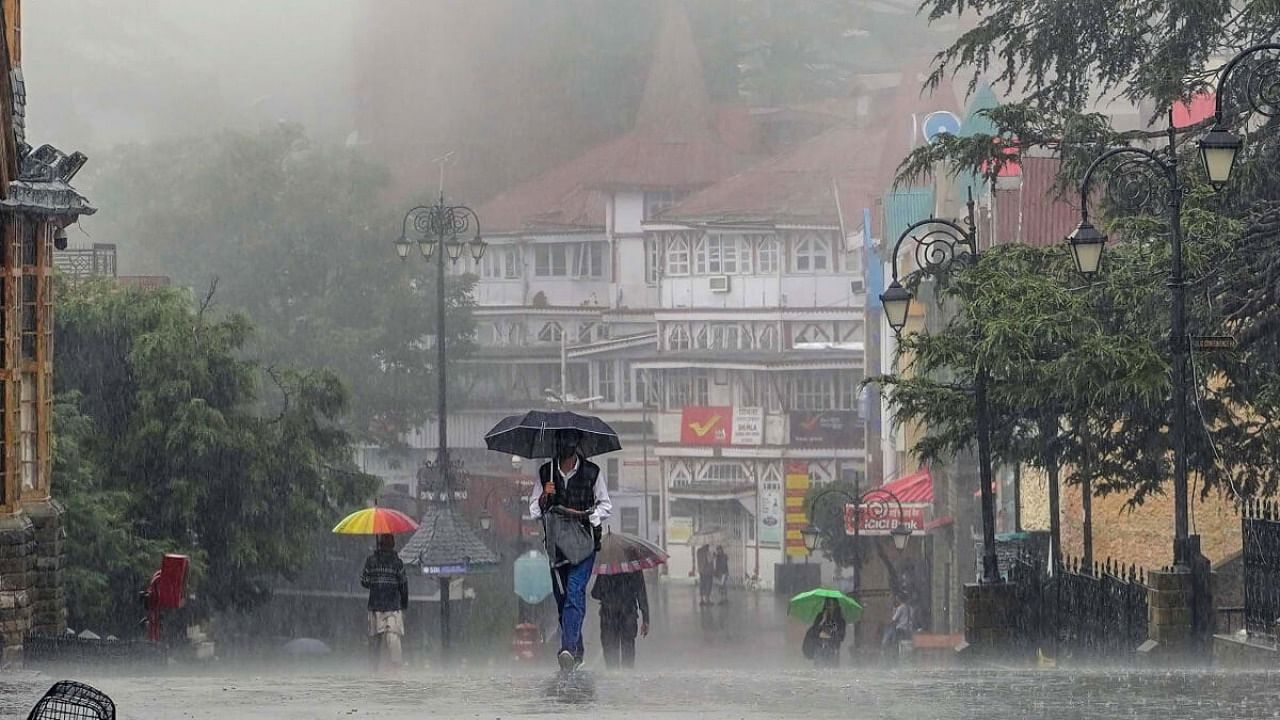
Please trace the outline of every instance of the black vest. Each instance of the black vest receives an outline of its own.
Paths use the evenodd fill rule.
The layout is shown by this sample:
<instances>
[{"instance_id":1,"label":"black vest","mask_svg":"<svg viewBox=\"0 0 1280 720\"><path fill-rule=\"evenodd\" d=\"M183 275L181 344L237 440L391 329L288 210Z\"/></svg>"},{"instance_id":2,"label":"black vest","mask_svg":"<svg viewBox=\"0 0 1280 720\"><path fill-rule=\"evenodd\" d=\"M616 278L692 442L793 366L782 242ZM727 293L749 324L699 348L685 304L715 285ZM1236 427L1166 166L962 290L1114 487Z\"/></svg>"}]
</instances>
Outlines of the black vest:
<instances>
[{"instance_id":1,"label":"black vest","mask_svg":"<svg viewBox=\"0 0 1280 720\"><path fill-rule=\"evenodd\" d=\"M592 509L595 504L595 483L598 478L600 470L597 465L580 456L578 470L569 480L566 488L561 472L553 471L556 461L550 461L541 466L539 471L540 479L543 485L554 477L556 492L554 502L567 508L584 512Z\"/></svg>"}]
</instances>

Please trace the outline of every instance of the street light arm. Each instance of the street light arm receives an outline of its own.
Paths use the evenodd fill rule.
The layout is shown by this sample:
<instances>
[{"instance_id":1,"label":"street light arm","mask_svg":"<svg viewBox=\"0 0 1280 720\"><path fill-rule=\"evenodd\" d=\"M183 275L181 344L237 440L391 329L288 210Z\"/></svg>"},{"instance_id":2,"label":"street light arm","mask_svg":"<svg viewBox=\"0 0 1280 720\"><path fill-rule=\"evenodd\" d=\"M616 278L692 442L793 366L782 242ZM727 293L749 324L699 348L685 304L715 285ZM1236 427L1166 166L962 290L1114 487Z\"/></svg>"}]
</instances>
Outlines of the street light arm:
<instances>
[{"instance_id":1,"label":"street light arm","mask_svg":"<svg viewBox=\"0 0 1280 720\"><path fill-rule=\"evenodd\" d=\"M402 227L402 237L409 238L408 231L411 219L416 232L425 235L431 231L432 215L437 208L429 206L416 206L408 211L404 217ZM425 215L425 223L419 220Z\"/></svg>"},{"instance_id":2,"label":"street light arm","mask_svg":"<svg viewBox=\"0 0 1280 720\"><path fill-rule=\"evenodd\" d=\"M1215 89L1215 126L1223 125L1224 107L1223 103L1224 91L1226 84L1232 73L1244 59L1257 53L1271 50L1280 51L1280 43L1260 43L1242 51L1235 56L1224 66ZM1272 107L1268 102L1255 102L1251 94L1248 98L1251 109L1270 118L1280 114L1280 110L1264 109Z\"/></svg>"},{"instance_id":3,"label":"street light arm","mask_svg":"<svg viewBox=\"0 0 1280 720\"><path fill-rule=\"evenodd\" d=\"M1109 149L1099 156L1091 163L1086 171L1080 186L1081 208L1081 218L1084 223L1089 223L1089 198L1093 177L1098 168L1105 162L1114 157L1122 155L1134 155L1139 156L1155 164L1164 174L1171 191L1177 191L1179 186L1176 171L1176 167L1167 161L1159 154L1141 147L1123 146Z\"/></svg>"},{"instance_id":4,"label":"street light arm","mask_svg":"<svg viewBox=\"0 0 1280 720\"><path fill-rule=\"evenodd\" d=\"M955 256L955 248L958 244L968 249L969 253L976 257L978 252L973 234L954 221L937 218L931 218L913 223L902 232L895 243L892 255L892 280L897 284L900 280L899 257L903 243L908 239L914 240L918 249L923 248L925 262L918 262L918 272L931 275L935 274ZM929 226L929 231L919 236L913 235L914 231Z\"/></svg>"}]
</instances>

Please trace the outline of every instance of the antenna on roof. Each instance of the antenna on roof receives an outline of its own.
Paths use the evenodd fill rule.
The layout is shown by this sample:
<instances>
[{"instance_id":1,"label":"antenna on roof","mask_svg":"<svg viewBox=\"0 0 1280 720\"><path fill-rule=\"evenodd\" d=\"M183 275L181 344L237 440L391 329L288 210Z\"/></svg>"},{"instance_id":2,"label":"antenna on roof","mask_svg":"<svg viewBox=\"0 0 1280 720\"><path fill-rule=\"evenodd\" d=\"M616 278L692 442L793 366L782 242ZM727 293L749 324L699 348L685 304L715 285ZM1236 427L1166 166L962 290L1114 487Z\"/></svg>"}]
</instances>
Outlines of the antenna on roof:
<instances>
[{"instance_id":1,"label":"antenna on roof","mask_svg":"<svg viewBox=\"0 0 1280 720\"><path fill-rule=\"evenodd\" d=\"M456 164L455 151L450 151L442 156L433 159L432 162L439 165L439 194L442 200L444 196L444 188L445 168Z\"/></svg>"}]
</instances>

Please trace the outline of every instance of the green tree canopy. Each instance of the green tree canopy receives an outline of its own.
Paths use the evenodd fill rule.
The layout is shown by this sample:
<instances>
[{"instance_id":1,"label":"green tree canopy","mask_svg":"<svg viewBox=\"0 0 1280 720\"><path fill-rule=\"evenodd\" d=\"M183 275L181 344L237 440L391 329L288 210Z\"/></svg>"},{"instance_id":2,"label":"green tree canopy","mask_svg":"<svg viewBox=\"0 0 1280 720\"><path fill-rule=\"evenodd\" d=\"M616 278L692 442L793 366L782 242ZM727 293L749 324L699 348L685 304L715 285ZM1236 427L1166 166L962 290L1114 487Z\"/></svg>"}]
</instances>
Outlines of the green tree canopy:
<instances>
[{"instance_id":1,"label":"green tree canopy","mask_svg":"<svg viewBox=\"0 0 1280 720\"><path fill-rule=\"evenodd\" d=\"M933 84L955 74L970 80L970 90L990 76L1019 100L982 111L997 129L990 133L948 138L912 153L900 166L900 183L936 173L994 175L1029 149L1053 149L1061 160L1060 188L1073 203L1086 167L1110 145L1146 141L1163 151L1167 139L1163 119L1173 104L1212 87L1222 59L1280 31L1280 7L1265 1L1240 2L1143 0L1065 3L1048 0L928 0L922 7L934 20L964 12L977 14L977 24L936 58ZM998 355L1008 352L1043 382L1058 376L1061 388L1029 378L1033 396L992 398L1016 416L1056 408L1078 435L1078 449L1095 452L1089 460L1103 489L1130 492L1135 503L1161 488L1173 444L1168 419L1170 383L1148 373L1155 357L1167 366L1170 350L1167 277L1170 264L1166 182L1152 176L1150 201L1129 207L1104 190L1119 174L1109 165L1096 175L1094 203L1111 238L1102 276L1091 285L1066 273L1018 280L1009 266L992 278L991 299L1012 309L1009 319L1035 335L1031 343L1009 347L994 315L976 317L980 337L1000 339L981 351L1000 368ZM1203 493L1218 488L1239 495L1275 492L1280 483L1273 461L1280 439L1278 394L1280 338L1272 277L1280 262L1280 207L1276 121L1244 123L1250 108L1244 98L1252 68L1266 69L1252 61L1228 83L1224 98L1227 120L1247 135L1247 148L1233 184L1217 196L1205 184L1193 142L1211 121L1173 130L1182 184L1187 188L1181 220L1185 233L1190 335L1234 334L1241 342L1235 353L1191 353L1195 387L1189 427L1189 456ZM1097 323L1094 329L1064 345L1072 351L1049 362L1044 351L1060 341L1035 326L1043 306L1023 302L1031 293L1025 283L1049 283L1055 276L1091 299L1075 311L1080 322ZM925 389L904 385L899 392L912 416L925 417L943 433L920 448L926 454L966 441L963 433L949 437L946 427L959 428L964 411L961 397L953 397L945 410L912 395ZM1107 116L1090 111L1092 99L1120 97L1154 112L1155 129L1112 127ZM1098 371L1122 360L1107 355L1126 343L1142 371L1128 378ZM1014 378L992 372L997 394ZM983 301L960 284L957 292L967 301ZM1007 420L1010 429L1028 421Z\"/></svg>"},{"instance_id":2,"label":"green tree canopy","mask_svg":"<svg viewBox=\"0 0 1280 720\"><path fill-rule=\"evenodd\" d=\"M416 255L401 263L391 243L399 236L404 208L388 208L378 200L386 173L354 151L311 142L298 126L283 125L254 134L229 132L199 139L122 148L95 165L95 175L89 181L104 212L93 226L95 240L119 243L123 265L135 272L165 274L187 287L206 288L216 279L218 300L245 312L262 333L245 339L265 363L329 368L352 390L350 429L357 433L401 429L424 418L433 404L434 352L422 339L434 333L435 272ZM466 352L473 329L469 313L472 276L452 275L447 288L447 339L457 356Z\"/></svg>"},{"instance_id":3,"label":"green tree canopy","mask_svg":"<svg viewBox=\"0 0 1280 720\"><path fill-rule=\"evenodd\" d=\"M137 595L164 550L191 555L198 582L195 591L206 608L247 607L263 598L267 582L278 575L288 577L308 560L312 535L334 523L341 512L371 497L375 481L352 466L350 437L337 424L346 407L347 393L332 372L261 366L243 354L253 329L243 315L215 313L174 288L145 291L93 283L60 290L56 337L57 439L54 493L67 507L70 608L74 621L125 633L137 622Z\"/></svg>"}]
</instances>

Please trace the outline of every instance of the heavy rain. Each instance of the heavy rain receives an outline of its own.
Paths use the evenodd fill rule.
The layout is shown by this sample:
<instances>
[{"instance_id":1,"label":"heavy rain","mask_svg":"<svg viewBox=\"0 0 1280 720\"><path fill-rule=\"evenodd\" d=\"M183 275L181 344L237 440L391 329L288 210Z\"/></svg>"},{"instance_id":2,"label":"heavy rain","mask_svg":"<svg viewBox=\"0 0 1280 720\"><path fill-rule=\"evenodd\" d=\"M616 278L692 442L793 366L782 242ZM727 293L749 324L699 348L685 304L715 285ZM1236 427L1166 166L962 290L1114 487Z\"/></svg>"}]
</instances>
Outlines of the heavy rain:
<instances>
[{"instance_id":1,"label":"heavy rain","mask_svg":"<svg viewBox=\"0 0 1280 720\"><path fill-rule=\"evenodd\" d=\"M1261 0L277 0L0 0L0 694L0 719L483 718L1111 718L1280 718L1280 302L1280 6Z\"/></svg>"}]
</instances>

